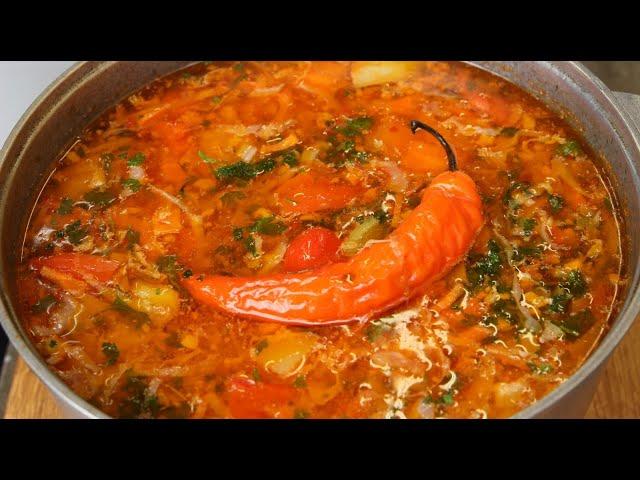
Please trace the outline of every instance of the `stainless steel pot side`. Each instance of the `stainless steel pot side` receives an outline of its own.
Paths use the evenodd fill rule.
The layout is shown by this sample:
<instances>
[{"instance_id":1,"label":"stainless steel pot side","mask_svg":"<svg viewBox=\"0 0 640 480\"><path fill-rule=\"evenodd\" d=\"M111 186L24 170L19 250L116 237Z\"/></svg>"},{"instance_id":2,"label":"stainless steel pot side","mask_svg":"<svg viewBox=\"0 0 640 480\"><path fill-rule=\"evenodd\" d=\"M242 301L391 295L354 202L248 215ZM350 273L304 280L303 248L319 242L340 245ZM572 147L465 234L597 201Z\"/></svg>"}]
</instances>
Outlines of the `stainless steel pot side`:
<instances>
[{"instance_id":1,"label":"stainless steel pot side","mask_svg":"<svg viewBox=\"0 0 640 480\"><path fill-rule=\"evenodd\" d=\"M191 62L84 62L75 65L62 75L37 98L15 127L0 152L0 322L13 344L31 368L54 394L65 415L71 418L110 418L77 395L49 369L29 340L16 314L17 300L14 268L20 257L29 211L50 172L53 163L90 122L111 106L154 79L185 66ZM612 92L582 65L574 62L492 62L472 62L477 66L507 79L533 95L567 120L606 161L604 165L613 182L613 187L621 205L626 226L623 233L629 280L623 292L621 307L611 329L593 354L575 374L546 397L517 414L514 418L578 418L584 415L593 396L602 368L639 313L640 242L637 231L640 224L640 97L628 94Z\"/></svg>"}]
</instances>

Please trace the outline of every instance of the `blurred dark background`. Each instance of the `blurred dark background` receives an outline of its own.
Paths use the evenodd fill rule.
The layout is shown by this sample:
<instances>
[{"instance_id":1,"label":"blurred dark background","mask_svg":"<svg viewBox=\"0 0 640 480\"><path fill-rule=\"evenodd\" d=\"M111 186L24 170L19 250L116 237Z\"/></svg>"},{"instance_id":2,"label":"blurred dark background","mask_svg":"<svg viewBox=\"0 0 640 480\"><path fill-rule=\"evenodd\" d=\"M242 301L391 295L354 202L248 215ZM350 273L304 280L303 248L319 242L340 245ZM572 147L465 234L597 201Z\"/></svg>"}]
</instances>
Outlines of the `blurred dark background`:
<instances>
[{"instance_id":1,"label":"blurred dark background","mask_svg":"<svg viewBox=\"0 0 640 480\"><path fill-rule=\"evenodd\" d=\"M588 61L590 62L582 62L601 79L610 88L614 90L640 94L640 61ZM7 339L3 332L0 328L0 359L4 359L7 345ZM42 88L52 80L43 79ZM2 78L0 80L0 87L6 88L5 83ZM4 143L4 138L0 138L0 143ZM0 77L4 74L0 69ZM2 362L0 362L0 371L2 368ZM56 62L59 63L72 63L70 62Z\"/></svg>"}]
</instances>

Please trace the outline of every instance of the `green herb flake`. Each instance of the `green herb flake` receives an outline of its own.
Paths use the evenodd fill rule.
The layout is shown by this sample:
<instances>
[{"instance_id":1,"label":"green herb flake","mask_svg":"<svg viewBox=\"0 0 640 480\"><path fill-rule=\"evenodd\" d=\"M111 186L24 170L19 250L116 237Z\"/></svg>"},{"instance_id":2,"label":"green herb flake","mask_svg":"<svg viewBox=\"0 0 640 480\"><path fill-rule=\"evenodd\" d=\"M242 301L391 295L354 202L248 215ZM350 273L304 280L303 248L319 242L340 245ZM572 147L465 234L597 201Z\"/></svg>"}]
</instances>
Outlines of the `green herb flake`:
<instances>
[{"instance_id":1,"label":"green herb flake","mask_svg":"<svg viewBox=\"0 0 640 480\"><path fill-rule=\"evenodd\" d=\"M52 339L52 340L49 341L48 346L50 349L54 349L58 346L58 342L57 341Z\"/></svg>"},{"instance_id":2,"label":"green herb flake","mask_svg":"<svg viewBox=\"0 0 640 480\"><path fill-rule=\"evenodd\" d=\"M558 212L564 207L565 203L564 198L558 195L549 195L548 200L548 202L550 206L553 213L557 213Z\"/></svg>"},{"instance_id":3,"label":"green herb flake","mask_svg":"<svg viewBox=\"0 0 640 480\"><path fill-rule=\"evenodd\" d=\"M373 118L363 116L348 120L345 126L337 130L341 133L346 136L351 137L362 135L363 130L368 130L372 127L373 123Z\"/></svg>"},{"instance_id":4,"label":"green herb flake","mask_svg":"<svg viewBox=\"0 0 640 480\"><path fill-rule=\"evenodd\" d=\"M212 164L218 163L218 160L215 159L206 155L203 151L199 150L197 153L198 155L205 163Z\"/></svg>"},{"instance_id":5,"label":"green herb flake","mask_svg":"<svg viewBox=\"0 0 640 480\"><path fill-rule=\"evenodd\" d=\"M32 312L38 314L44 313L48 311L53 305L58 304L56 299L53 295L49 294L44 297L38 300L31 308Z\"/></svg>"},{"instance_id":6,"label":"green herb flake","mask_svg":"<svg viewBox=\"0 0 640 480\"><path fill-rule=\"evenodd\" d=\"M140 233L130 228L128 228L125 234L125 239L127 242L127 248L129 249L133 248L134 245L140 243Z\"/></svg>"},{"instance_id":7,"label":"green herb flake","mask_svg":"<svg viewBox=\"0 0 640 480\"><path fill-rule=\"evenodd\" d=\"M150 323L150 319L147 314L134 309L124 302L120 297L117 297L111 305L111 309L121 313L125 315L134 320L136 328L140 328L144 323Z\"/></svg>"},{"instance_id":8,"label":"green herb flake","mask_svg":"<svg viewBox=\"0 0 640 480\"><path fill-rule=\"evenodd\" d=\"M307 388L307 384L306 379L303 375L299 375L301 376L297 376L292 385L296 388Z\"/></svg>"},{"instance_id":9,"label":"green herb flake","mask_svg":"<svg viewBox=\"0 0 640 480\"><path fill-rule=\"evenodd\" d=\"M500 135L503 136L509 137L513 137L518 133L519 129L515 127L505 127L500 131Z\"/></svg>"},{"instance_id":10,"label":"green herb flake","mask_svg":"<svg viewBox=\"0 0 640 480\"><path fill-rule=\"evenodd\" d=\"M256 355L259 355L263 349L264 350L268 345L268 341L266 339L262 339L261 341L257 343L255 347L255 351Z\"/></svg>"},{"instance_id":11,"label":"green herb flake","mask_svg":"<svg viewBox=\"0 0 640 480\"><path fill-rule=\"evenodd\" d=\"M211 101L213 104L217 104L221 103L223 97L219 95L218 95L211 97Z\"/></svg>"},{"instance_id":12,"label":"green herb flake","mask_svg":"<svg viewBox=\"0 0 640 480\"><path fill-rule=\"evenodd\" d=\"M569 293L564 292L559 294L552 297L552 301L549 307L550 310L557 313L566 313L568 309L568 304L572 297Z\"/></svg>"},{"instance_id":13,"label":"green herb flake","mask_svg":"<svg viewBox=\"0 0 640 480\"><path fill-rule=\"evenodd\" d=\"M112 163L115 158L115 156L111 153L104 153L99 157L103 170L108 173L110 171Z\"/></svg>"},{"instance_id":14,"label":"green herb flake","mask_svg":"<svg viewBox=\"0 0 640 480\"><path fill-rule=\"evenodd\" d=\"M261 375L257 367L254 367L252 371L252 377L255 382L257 382L261 381Z\"/></svg>"},{"instance_id":15,"label":"green herb flake","mask_svg":"<svg viewBox=\"0 0 640 480\"><path fill-rule=\"evenodd\" d=\"M244 233L244 229L241 227L235 227L232 232L232 236L234 240L239 241L243 239Z\"/></svg>"},{"instance_id":16,"label":"green herb flake","mask_svg":"<svg viewBox=\"0 0 640 480\"><path fill-rule=\"evenodd\" d=\"M244 247L245 245L245 249L255 257L259 256L258 255L257 250L255 239L252 235L248 235L246 239L243 242Z\"/></svg>"},{"instance_id":17,"label":"green herb flake","mask_svg":"<svg viewBox=\"0 0 640 480\"><path fill-rule=\"evenodd\" d=\"M523 232L525 236L530 236L532 233L537 224L536 220L532 218L528 218L523 220L522 223Z\"/></svg>"},{"instance_id":18,"label":"green herb flake","mask_svg":"<svg viewBox=\"0 0 640 480\"><path fill-rule=\"evenodd\" d=\"M246 198L246 194L240 191L228 191L223 194L220 198L221 202L226 205L231 205L242 199Z\"/></svg>"},{"instance_id":19,"label":"green herb flake","mask_svg":"<svg viewBox=\"0 0 640 480\"><path fill-rule=\"evenodd\" d=\"M140 166L144 163L145 159L145 155L141 152L137 152L135 155L128 159L127 165L131 167L132 166Z\"/></svg>"},{"instance_id":20,"label":"green herb flake","mask_svg":"<svg viewBox=\"0 0 640 480\"><path fill-rule=\"evenodd\" d=\"M541 363L543 364L538 365L533 362L527 362L527 365L532 373L545 375L553 372L553 368L550 364L546 363Z\"/></svg>"},{"instance_id":21,"label":"green herb flake","mask_svg":"<svg viewBox=\"0 0 640 480\"><path fill-rule=\"evenodd\" d=\"M288 227L284 223L275 221L275 217L271 216L272 217L264 217L257 220L251 227L251 231L271 236L275 235L279 235L283 233Z\"/></svg>"},{"instance_id":22,"label":"green herb flake","mask_svg":"<svg viewBox=\"0 0 640 480\"><path fill-rule=\"evenodd\" d=\"M106 364L111 365L115 364L120 354L119 349L115 343L104 342L106 343L102 343L102 353L106 356L107 360Z\"/></svg>"},{"instance_id":23,"label":"green herb flake","mask_svg":"<svg viewBox=\"0 0 640 480\"><path fill-rule=\"evenodd\" d=\"M519 261L524 259L528 257L540 257L542 252L542 248L538 246L532 246L522 245L514 248L513 257L514 260Z\"/></svg>"},{"instance_id":24,"label":"green herb flake","mask_svg":"<svg viewBox=\"0 0 640 480\"><path fill-rule=\"evenodd\" d=\"M294 167L298 165L298 158L296 154L296 151L292 150L290 150L281 155L282 161L284 163L290 167Z\"/></svg>"},{"instance_id":25,"label":"green herb flake","mask_svg":"<svg viewBox=\"0 0 640 480\"><path fill-rule=\"evenodd\" d=\"M553 368L550 364L546 363L542 363L538 368L539 372L542 374L546 374L551 373L553 372Z\"/></svg>"},{"instance_id":26,"label":"green herb flake","mask_svg":"<svg viewBox=\"0 0 640 480\"><path fill-rule=\"evenodd\" d=\"M235 179L244 180L250 180L261 174L271 171L276 167L276 161L272 158L268 158L252 164L241 161L228 165L220 167L215 171L215 175L219 180L228 181Z\"/></svg>"},{"instance_id":27,"label":"green herb flake","mask_svg":"<svg viewBox=\"0 0 640 480\"><path fill-rule=\"evenodd\" d=\"M83 199L94 207L103 208L108 206L113 203L116 199L116 195L112 191L108 190L104 190L97 188L85 193Z\"/></svg>"},{"instance_id":28,"label":"green herb flake","mask_svg":"<svg viewBox=\"0 0 640 480\"><path fill-rule=\"evenodd\" d=\"M501 250L497 242L493 239L490 239L487 245L488 251L487 255L481 257L472 264L468 272L469 281L475 286L482 284L487 277L492 277L498 274L503 267L501 256Z\"/></svg>"},{"instance_id":29,"label":"green herb flake","mask_svg":"<svg viewBox=\"0 0 640 480\"><path fill-rule=\"evenodd\" d=\"M368 341L372 343L376 341L382 334L390 330L390 326L382 322L378 323L372 322L374 323L370 323L365 332L367 337Z\"/></svg>"},{"instance_id":30,"label":"green herb flake","mask_svg":"<svg viewBox=\"0 0 640 480\"><path fill-rule=\"evenodd\" d=\"M71 213L73 208L73 202L74 201L69 198L63 198L60 203L59 208L58 206L57 213L60 215L67 215Z\"/></svg>"},{"instance_id":31,"label":"green herb flake","mask_svg":"<svg viewBox=\"0 0 640 480\"><path fill-rule=\"evenodd\" d=\"M584 276L580 270L571 270L567 276L566 282L562 285L570 291L572 295L579 296L584 295L587 291L587 284L586 280Z\"/></svg>"},{"instance_id":32,"label":"green herb flake","mask_svg":"<svg viewBox=\"0 0 640 480\"><path fill-rule=\"evenodd\" d=\"M309 418L310 414L307 411L303 410L296 410L294 413L294 418L297 419L305 419Z\"/></svg>"},{"instance_id":33,"label":"green herb flake","mask_svg":"<svg viewBox=\"0 0 640 480\"><path fill-rule=\"evenodd\" d=\"M570 140L560 145L556 148L556 153L565 157L570 156L576 156L580 154L582 150L578 142L574 140Z\"/></svg>"},{"instance_id":34,"label":"green herb flake","mask_svg":"<svg viewBox=\"0 0 640 480\"><path fill-rule=\"evenodd\" d=\"M141 184L139 180L132 178L127 178L129 179L125 179L121 182L124 187L135 193L136 192L140 190L141 186Z\"/></svg>"},{"instance_id":35,"label":"green herb flake","mask_svg":"<svg viewBox=\"0 0 640 480\"><path fill-rule=\"evenodd\" d=\"M453 395L450 393L446 393L441 396L441 403L444 405L448 406L453 405L454 401Z\"/></svg>"},{"instance_id":36,"label":"green herb flake","mask_svg":"<svg viewBox=\"0 0 640 480\"><path fill-rule=\"evenodd\" d=\"M88 230L82 227L80 220L77 220L67 225L64 230L64 234L67 238L69 242L74 245L78 245L86 238L88 234Z\"/></svg>"}]
</instances>

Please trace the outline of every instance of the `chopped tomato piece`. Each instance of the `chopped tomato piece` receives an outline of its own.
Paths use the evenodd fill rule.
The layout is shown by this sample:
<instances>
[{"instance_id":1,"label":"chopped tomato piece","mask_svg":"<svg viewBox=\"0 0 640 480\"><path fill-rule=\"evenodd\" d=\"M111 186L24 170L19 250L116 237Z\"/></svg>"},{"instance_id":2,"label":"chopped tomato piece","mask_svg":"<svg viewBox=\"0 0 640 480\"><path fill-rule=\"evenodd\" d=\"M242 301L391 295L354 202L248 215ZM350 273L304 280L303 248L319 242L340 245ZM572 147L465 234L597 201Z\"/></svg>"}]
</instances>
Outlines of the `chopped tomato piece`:
<instances>
[{"instance_id":1,"label":"chopped tomato piece","mask_svg":"<svg viewBox=\"0 0 640 480\"><path fill-rule=\"evenodd\" d=\"M297 394L296 390L292 387L283 385L269 384L260 382L256 382L246 377L237 377L232 379L229 383L226 395L231 414L236 418L268 418L273 416L272 411L277 410L282 406L287 406L286 404L294 398Z\"/></svg>"},{"instance_id":2,"label":"chopped tomato piece","mask_svg":"<svg viewBox=\"0 0 640 480\"><path fill-rule=\"evenodd\" d=\"M283 260L284 270L291 272L320 267L325 264L338 259L338 252L341 242L333 231L322 227L313 227L304 231L293 240L286 251Z\"/></svg>"},{"instance_id":3,"label":"chopped tomato piece","mask_svg":"<svg viewBox=\"0 0 640 480\"><path fill-rule=\"evenodd\" d=\"M92 276L102 283L111 280L114 274L120 266L120 263L98 256L80 253L63 253L50 257L36 260L31 264L37 269L45 267L65 273L82 280L88 276Z\"/></svg>"}]
</instances>

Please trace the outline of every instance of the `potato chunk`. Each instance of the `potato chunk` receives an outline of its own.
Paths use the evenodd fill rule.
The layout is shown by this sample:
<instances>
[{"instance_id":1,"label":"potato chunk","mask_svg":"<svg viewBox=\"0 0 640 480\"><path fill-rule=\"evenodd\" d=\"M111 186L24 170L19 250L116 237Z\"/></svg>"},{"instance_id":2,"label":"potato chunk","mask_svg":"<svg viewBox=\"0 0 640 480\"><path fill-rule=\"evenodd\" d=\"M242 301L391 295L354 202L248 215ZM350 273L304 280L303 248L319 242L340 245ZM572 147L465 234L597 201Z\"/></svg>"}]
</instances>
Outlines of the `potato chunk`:
<instances>
[{"instance_id":1,"label":"potato chunk","mask_svg":"<svg viewBox=\"0 0 640 480\"><path fill-rule=\"evenodd\" d=\"M133 285L132 291L136 298L136 309L145 313L156 323L164 324L170 320L178 313L180 305L179 295L173 288L167 285L154 284L141 281L136 281Z\"/></svg>"},{"instance_id":2,"label":"potato chunk","mask_svg":"<svg viewBox=\"0 0 640 480\"><path fill-rule=\"evenodd\" d=\"M361 62L354 62L351 69L351 77L355 87L362 87L404 80L410 77L417 67L417 62L387 61L363 61Z\"/></svg>"}]
</instances>

